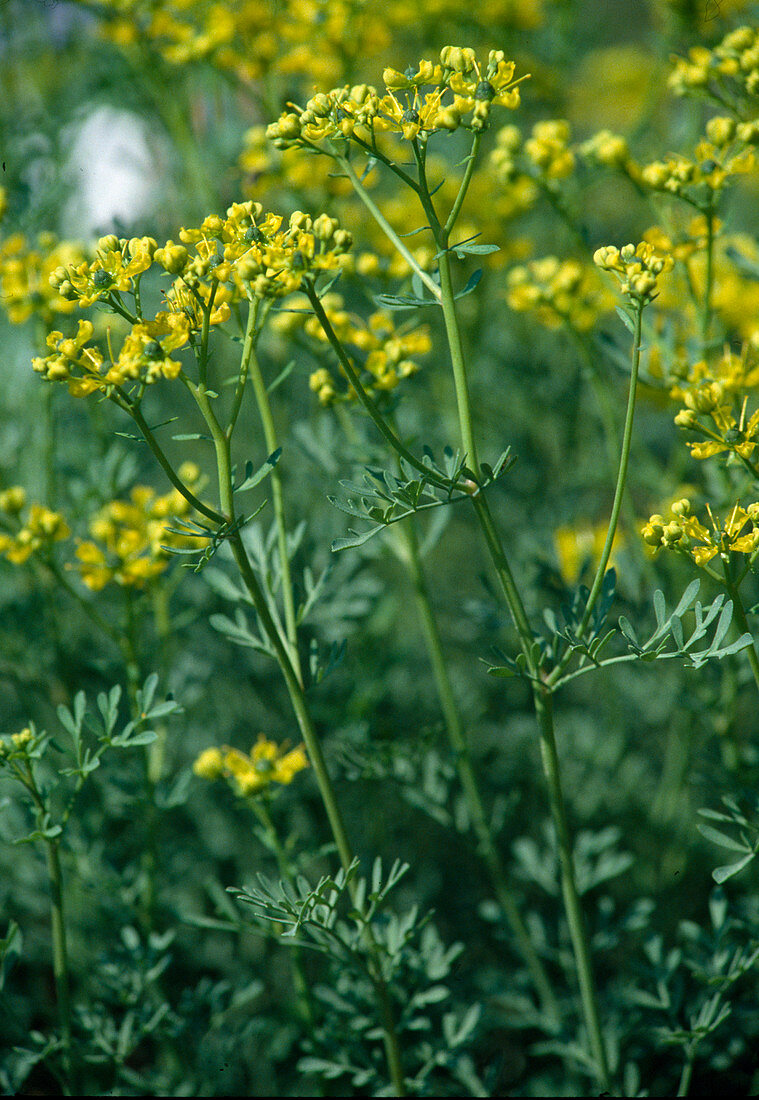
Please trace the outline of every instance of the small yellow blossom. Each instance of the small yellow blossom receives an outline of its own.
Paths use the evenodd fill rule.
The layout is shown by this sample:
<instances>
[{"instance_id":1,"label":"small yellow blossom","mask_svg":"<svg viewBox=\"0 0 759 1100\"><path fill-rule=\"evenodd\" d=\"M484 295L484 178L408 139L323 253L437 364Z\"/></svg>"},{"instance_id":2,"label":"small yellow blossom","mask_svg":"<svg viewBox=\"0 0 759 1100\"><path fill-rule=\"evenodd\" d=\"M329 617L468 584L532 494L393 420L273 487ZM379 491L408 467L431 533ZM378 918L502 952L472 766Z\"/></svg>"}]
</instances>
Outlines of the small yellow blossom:
<instances>
[{"instance_id":1,"label":"small yellow blossom","mask_svg":"<svg viewBox=\"0 0 759 1100\"><path fill-rule=\"evenodd\" d=\"M727 562L731 553L751 554L759 548L759 501L744 508L737 502L722 522L716 520L710 507L706 505L711 525L711 530L692 513L690 499L684 498L672 504L669 517L658 514L652 515L641 531L644 541L656 551L663 549L674 550L691 558L697 566L705 565L719 554Z\"/></svg>"},{"instance_id":2,"label":"small yellow blossom","mask_svg":"<svg viewBox=\"0 0 759 1100\"><path fill-rule=\"evenodd\" d=\"M575 164L575 156L569 147L570 131L569 123L564 120L548 120L536 123L532 130L532 135L524 144L525 153L539 175L550 181L567 178L573 172Z\"/></svg>"},{"instance_id":3,"label":"small yellow blossom","mask_svg":"<svg viewBox=\"0 0 759 1100\"><path fill-rule=\"evenodd\" d=\"M365 388L371 392L392 391L404 379L419 371L418 357L428 354L432 346L428 325L414 326L406 325L396 328L391 315L381 310L374 313L366 320L345 310L341 296L332 294L325 297L322 303L331 325L343 346L360 351L365 358L357 370L365 372ZM310 386L324 405L332 404L338 399L351 400L356 397L351 389L346 389L340 395L327 369L321 368L311 375ZM305 323L305 332L321 343L326 342L326 337L317 319L311 316Z\"/></svg>"},{"instance_id":4,"label":"small yellow blossom","mask_svg":"<svg viewBox=\"0 0 759 1100\"><path fill-rule=\"evenodd\" d=\"M64 540L70 536L70 529L62 515L36 502L31 503L25 518L21 517L25 499L24 490L19 487L14 487L6 491L7 496L12 497L13 508L6 507L5 512L16 517L18 527L14 532L3 531L0 535L0 552L13 564L23 565L33 554L50 549L53 543Z\"/></svg>"},{"instance_id":5,"label":"small yellow blossom","mask_svg":"<svg viewBox=\"0 0 759 1100\"><path fill-rule=\"evenodd\" d=\"M653 300L656 295L659 277L673 268L672 257L660 255L651 243L644 241L637 245L629 244L620 249L615 246L604 246L596 250L593 257L594 263L604 270L610 271L618 278L621 292L629 297L635 303L643 305Z\"/></svg>"},{"instance_id":6,"label":"small yellow blossom","mask_svg":"<svg viewBox=\"0 0 759 1100\"><path fill-rule=\"evenodd\" d=\"M290 784L296 774L309 766L304 746L300 745L292 749L269 740L261 733L249 754L228 746L205 749L193 764L193 770L200 778L213 779L224 777L228 780L238 794L244 797L255 795L267 789L271 783L285 785Z\"/></svg>"},{"instance_id":7,"label":"small yellow blossom","mask_svg":"<svg viewBox=\"0 0 759 1100\"><path fill-rule=\"evenodd\" d=\"M201 778L212 780L219 778L223 774L224 764L223 754L220 749L216 747L210 747L202 752L195 761L193 765L193 770L194 774Z\"/></svg>"},{"instance_id":8,"label":"small yellow blossom","mask_svg":"<svg viewBox=\"0 0 759 1100\"><path fill-rule=\"evenodd\" d=\"M198 545L198 540L178 534L166 528L166 519L187 516L191 511L191 505L176 488L160 496L150 487L139 485L133 488L128 500L116 499L105 504L89 521L90 539L79 541L75 553L76 560L66 567L77 570L83 583L92 591L100 591L111 582L123 587L142 588L168 568L171 559L169 548L190 548ZM201 473L194 463L183 463L178 472L181 479L191 488L196 488Z\"/></svg>"},{"instance_id":9,"label":"small yellow blossom","mask_svg":"<svg viewBox=\"0 0 759 1100\"><path fill-rule=\"evenodd\" d=\"M557 329L566 323L579 332L585 332L595 324L601 314L613 307L613 300L601 283L594 269L585 267L575 259L560 260L553 255L512 268L507 277L507 301L511 309L519 312L534 311L538 320L548 328Z\"/></svg>"},{"instance_id":10,"label":"small yellow blossom","mask_svg":"<svg viewBox=\"0 0 759 1100\"><path fill-rule=\"evenodd\" d=\"M25 323L31 316L36 315L47 325L54 323L56 317L70 314L76 307L75 295L70 284L63 285L56 277L66 271L68 266L85 262L84 250L76 243L58 240L50 233L39 234L35 246L21 234L14 234L0 242L0 302L12 324Z\"/></svg>"}]
</instances>

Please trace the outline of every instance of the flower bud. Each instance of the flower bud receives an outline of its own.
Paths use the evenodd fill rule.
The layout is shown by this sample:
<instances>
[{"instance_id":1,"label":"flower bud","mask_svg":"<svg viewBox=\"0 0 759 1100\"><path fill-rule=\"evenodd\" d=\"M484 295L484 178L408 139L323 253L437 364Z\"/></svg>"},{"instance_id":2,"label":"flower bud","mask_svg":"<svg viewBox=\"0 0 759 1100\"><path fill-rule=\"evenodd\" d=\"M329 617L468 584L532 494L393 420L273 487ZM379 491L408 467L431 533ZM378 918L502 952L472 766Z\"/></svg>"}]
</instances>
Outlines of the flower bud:
<instances>
[{"instance_id":1,"label":"flower bud","mask_svg":"<svg viewBox=\"0 0 759 1100\"><path fill-rule=\"evenodd\" d=\"M321 214L313 221L313 232L316 238L321 241L326 242L330 241L338 227L339 223L336 219L332 218L325 214Z\"/></svg>"},{"instance_id":2,"label":"flower bud","mask_svg":"<svg viewBox=\"0 0 759 1100\"><path fill-rule=\"evenodd\" d=\"M8 514L18 514L22 509L26 501L26 493L22 486L12 486L0 493L0 510Z\"/></svg>"}]
</instances>

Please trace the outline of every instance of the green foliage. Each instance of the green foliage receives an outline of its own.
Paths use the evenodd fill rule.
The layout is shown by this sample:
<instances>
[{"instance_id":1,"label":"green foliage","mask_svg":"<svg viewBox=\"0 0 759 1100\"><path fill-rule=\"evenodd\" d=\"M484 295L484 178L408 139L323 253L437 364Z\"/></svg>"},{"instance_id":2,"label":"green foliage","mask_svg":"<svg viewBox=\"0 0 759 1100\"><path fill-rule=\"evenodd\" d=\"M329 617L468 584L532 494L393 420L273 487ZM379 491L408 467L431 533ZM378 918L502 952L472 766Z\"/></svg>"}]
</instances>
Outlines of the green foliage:
<instances>
[{"instance_id":1,"label":"green foliage","mask_svg":"<svg viewBox=\"0 0 759 1100\"><path fill-rule=\"evenodd\" d=\"M759 445L755 47L733 46L738 67L715 62L724 35L756 30L757 4L644 3L634 27L624 4L599 14L578 0L505 0L465 12L452 4L284 3L0 3L2 172L0 196L0 295L4 382L0 418L0 1088L9 1095L754 1095L759 1087L758 686ZM83 203L92 183L103 201L119 189L91 175L124 125L129 157L155 185L155 203L92 214ZM260 127L283 113L302 137L264 142ZM502 103L512 51L521 105ZM79 124L100 118L101 136L81 150ZM80 362L70 349L93 326ZM350 115L376 109L374 129Z\"/></svg>"}]
</instances>

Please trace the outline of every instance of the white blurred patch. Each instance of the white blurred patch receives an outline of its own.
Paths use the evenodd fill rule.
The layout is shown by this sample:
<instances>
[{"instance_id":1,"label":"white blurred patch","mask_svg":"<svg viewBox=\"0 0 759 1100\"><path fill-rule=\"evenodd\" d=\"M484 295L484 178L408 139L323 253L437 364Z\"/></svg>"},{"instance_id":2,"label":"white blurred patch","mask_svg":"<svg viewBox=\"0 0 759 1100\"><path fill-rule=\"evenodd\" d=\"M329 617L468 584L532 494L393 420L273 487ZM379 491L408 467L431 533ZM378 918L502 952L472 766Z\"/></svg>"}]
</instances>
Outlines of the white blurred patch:
<instances>
[{"instance_id":1,"label":"white blurred patch","mask_svg":"<svg viewBox=\"0 0 759 1100\"><path fill-rule=\"evenodd\" d=\"M63 214L64 231L79 236L104 233L136 223L154 208L157 196L157 166L153 155L148 130L143 121L133 113L104 105L90 114L74 129L67 173L73 183L74 193Z\"/></svg>"}]
</instances>

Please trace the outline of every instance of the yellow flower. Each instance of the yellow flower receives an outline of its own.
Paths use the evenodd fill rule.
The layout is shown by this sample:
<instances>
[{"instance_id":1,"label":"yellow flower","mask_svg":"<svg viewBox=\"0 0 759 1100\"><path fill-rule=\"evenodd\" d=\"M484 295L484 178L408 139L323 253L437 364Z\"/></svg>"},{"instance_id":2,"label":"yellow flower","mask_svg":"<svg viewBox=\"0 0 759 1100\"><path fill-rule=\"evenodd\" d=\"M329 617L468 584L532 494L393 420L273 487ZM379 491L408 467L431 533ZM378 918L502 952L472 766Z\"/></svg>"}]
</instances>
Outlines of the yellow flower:
<instances>
[{"instance_id":1,"label":"yellow flower","mask_svg":"<svg viewBox=\"0 0 759 1100\"><path fill-rule=\"evenodd\" d=\"M188 515L192 509L185 497L176 488L159 497L151 487L139 485L133 488L128 500L118 499L107 502L89 521L90 539L80 541L75 552L76 561L66 566L77 571L85 585L93 591L99 591L112 582L124 587L141 588L168 568L171 558L165 547L190 548L199 546L198 540L167 530L165 524L166 519ZM195 463L183 463L179 472L183 482L195 489L201 473Z\"/></svg>"},{"instance_id":2,"label":"yellow flower","mask_svg":"<svg viewBox=\"0 0 759 1100\"><path fill-rule=\"evenodd\" d=\"M659 254L652 243L644 241L637 245L627 244L621 249L614 246L604 246L596 250L593 257L594 263L603 270L612 271L619 281L621 292L640 305L650 302L656 295L659 277L672 269L674 262L671 256Z\"/></svg>"},{"instance_id":3,"label":"yellow flower","mask_svg":"<svg viewBox=\"0 0 759 1100\"><path fill-rule=\"evenodd\" d=\"M223 774L224 762L222 753L217 747L212 747L203 751L194 762L193 767L193 773L201 778L211 780L218 778Z\"/></svg>"},{"instance_id":4,"label":"yellow flower","mask_svg":"<svg viewBox=\"0 0 759 1100\"><path fill-rule=\"evenodd\" d=\"M12 564L24 564L35 552L49 550L54 542L65 540L70 534L70 530L65 520L61 514L35 502L29 507L27 515L15 533L3 533L0 537L0 550ZM20 501L24 491L18 486L5 492L15 495L14 510L6 509L9 513L18 515L25 505ZM15 508L15 504L20 504L19 508Z\"/></svg>"},{"instance_id":5,"label":"yellow flower","mask_svg":"<svg viewBox=\"0 0 759 1100\"><path fill-rule=\"evenodd\" d=\"M737 503L723 522L717 522L708 503L706 508L711 524L711 530L692 514L690 500L686 498L672 502L668 519L658 514L652 515L641 531L644 541L656 551L662 548L674 550L691 558L697 566L705 565L719 554L726 562L732 552L750 554L759 548L759 502L744 508Z\"/></svg>"},{"instance_id":6,"label":"yellow flower","mask_svg":"<svg viewBox=\"0 0 759 1100\"><path fill-rule=\"evenodd\" d=\"M574 155L569 147L570 129L568 122L564 120L548 120L536 123L533 128L531 138L525 142L524 151L539 173L548 180L564 179L572 173L575 163Z\"/></svg>"},{"instance_id":7,"label":"yellow flower","mask_svg":"<svg viewBox=\"0 0 759 1100\"><path fill-rule=\"evenodd\" d=\"M264 734L260 734L249 754L228 746L206 749L196 760L192 770L199 776L210 780L225 776L238 794L245 797L257 794L268 788L271 783L289 784L297 773L309 766L305 750L302 745L290 750L267 739Z\"/></svg>"},{"instance_id":8,"label":"yellow flower","mask_svg":"<svg viewBox=\"0 0 759 1100\"><path fill-rule=\"evenodd\" d=\"M507 301L511 309L517 312L534 311L538 320L548 328L555 329L566 323L579 332L587 331L594 325L602 313L612 308L613 300L602 285L594 269L586 268L576 260L560 260L554 256L548 256L511 269L507 277Z\"/></svg>"}]
</instances>

